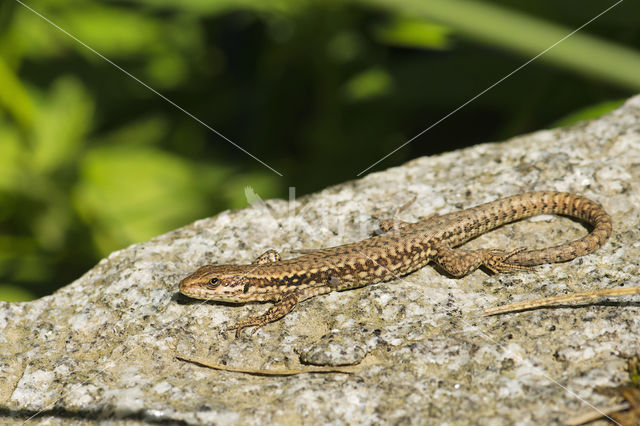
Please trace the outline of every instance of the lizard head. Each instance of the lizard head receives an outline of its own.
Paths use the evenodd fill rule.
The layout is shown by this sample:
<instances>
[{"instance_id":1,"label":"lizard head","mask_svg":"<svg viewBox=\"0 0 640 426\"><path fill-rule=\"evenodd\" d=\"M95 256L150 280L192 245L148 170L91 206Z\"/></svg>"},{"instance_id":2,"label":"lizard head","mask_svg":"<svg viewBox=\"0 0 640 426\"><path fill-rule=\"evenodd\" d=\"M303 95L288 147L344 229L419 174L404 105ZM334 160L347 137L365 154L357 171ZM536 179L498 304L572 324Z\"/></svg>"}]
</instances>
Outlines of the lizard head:
<instances>
[{"instance_id":1,"label":"lizard head","mask_svg":"<svg viewBox=\"0 0 640 426\"><path fill-rule=\"evenodd\" d=\"M226 302L241 302L249 300L250 295L248 294L251 287L251 279L248 275L256 265L208 265L200 268L193 273L182 280L179 285L179 290L182 294L192 298Z\"/></svg>"}]
</instances>

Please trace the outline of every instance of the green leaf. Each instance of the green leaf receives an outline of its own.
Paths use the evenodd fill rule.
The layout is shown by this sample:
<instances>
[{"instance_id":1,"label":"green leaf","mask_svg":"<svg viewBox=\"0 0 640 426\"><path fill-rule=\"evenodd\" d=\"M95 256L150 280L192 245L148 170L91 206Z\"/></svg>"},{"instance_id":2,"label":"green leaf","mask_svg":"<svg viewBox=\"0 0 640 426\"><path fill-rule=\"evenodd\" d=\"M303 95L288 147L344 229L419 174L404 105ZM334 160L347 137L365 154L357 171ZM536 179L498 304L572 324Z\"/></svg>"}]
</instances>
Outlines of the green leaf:
<instances>
[{"instance_id":1,"label":"green leaf","mask_svg":"<svg viewBox=\"0 0 640 426\"><path fill-rule=\"evenodd\" d=\"M151 145L155 144L164 137L168 132L167 120L161 116L155 115L135 119L121 127L112 131L106 135L96 139L91 140L98 145L104 146L113 145Z\"/></svg>"},{"instance_id":2,"label":"green leaf","mask_svg":"<svg viewBox=\"0 0 640 426\"><path fill-rule=\"evenodd\" d=\"M254 173L248 173L236 176L228 181L224 187L224 195L227 202L226 204L232 208L243 208L247 207L259 199L265 200L276 197L279 193L280 189L280 178L272 173L258 172ZM255 194L253 197L247 194Z\"/></svg>"},{"instance_id":3,"label":"green leaf","mask_svg":"<svg viewBox=\"0 0 640 426\"><path fill-rule=\"evenodd\" d=\"M80 179L74 191L74 202L79 213L92 229L95 242L103 255L127 245L154 237L207 214L207 204L202 191L201 173L190 163L178 157L151 147L119 145L101 147L90 151L82 160ZM210 187L219 186L227 171L221 168L215 173L208 173Z\"/></svg>"},{"instance_id":4,"label":"green leaf","mask_svg":"<svg viewBox=\"0 0 640 426\"><path fill-rule=\"evenodd\" d=\"M423 20L410 19L406 18L396 18L392 22L380 27L376 31L376 35L381 42L392 45L408 47L416 47L442 50L450 46L449 35L452 31L448 27Z\"/></svg>"},{"instance_id":5,"label":"green leaf","mask_svg":"<svg viewBox=\"0 0 640 426\"><path fill-rule=\"evenodd\" d=\"M630 89L636 90L640 89L640 52L596 37L583 32L572 33L576 29L566 27L504 7L486 1L452 0L369 0L364 3L381 5L403 16L421 17L429 21L436 21L455 30L472 41L511 50L529 59L545 51L538 60L548 62L573 71L578 74L593 76ZM602 11L607 8L603 4Z\"/></svg>"},{"instance_id":6,"label":"green leaf","mask_svg":"<svg viewBox=\"0 0 640 426\"><path fill-rule=\"evenodd\" d=\"M13 302L23 301L27 301L32 300L36 298L34 294L20 287L14 285L6 284L0 284L0 301Z\"/></svg>"},{"instance_id":7,"label":"green leaf","mask_svg":"<svg viewBox=\"0 0 640 426\"><path fill-rule=\"evenodd\" d=\"M84 3L80 6L66 9L58 24L74 36L102 54L109 57L128 56L135 53L148 51L158 40L162 39L163 27L159 21L151 15L140 13L135 10L109 6L103 3ZM83 54L85 53L93 60L104 62L80 45L75 45Z\"/></svg>"},{"instance_id":8,"label":"green leaf","mask_svg":"<svg viewBox=\"0 0 640 426\"><path fill-rule=\"evenodd\" d=\"M23 128L28 129L32 127L33 123L35 110L32 102L30 96L16 76L14 72L8 66L4 60L0 56L0 105L11 113L14 118Z\"/></svg>"},{"instance_id":9,"label":"green leaf","mask_svg":"<svg viewBox=\"0 0 640 426\"><path fill-rule=\"evenodd\" d=\"M15 192L20 192L29 188L25 184L25 169L27 165L27 154L25 145L22 141L18 132L14 127L7 124L0 120L0 191Z\"/></svg>"},{"instance_id":10,"label":"green leaf","mask_svg":"<svg viewBox=\"0 0 640 426\"><path fill-rule=\"evenodd\" d=\"M327 44L327 53L329 57L337 62L347 62L353 60L362 53L363 47L363 42L357 33L349 31L342 31L331 38Z\"/></svg>"},{"instance_id":11,"label":"green leaf","mask_svg":"<svg viewBox=\"0 0 640 426\"><path fill-rule=\"evenodd\" d=\"M39 174L46 174L58 169L66 164L75 162L86 136L92 125L94 105L92 100L79 81L71 77L64 77L56 80L48 97L39 108L38 117L34 131L34 139L31 163L34 171Z\"/></svg>"},{"instance_id":12,"label":"green leaf","mask_svg":"<svg viewBox=\"0 0 640 426\"><path fill-rule=\"evenodd\" d=\"M382 95L388 93L392 86L392 80L388 73L384 70L379 68L373 68L360 73L347 82L345 89L346 94L348 98L355 101L359 101Z\"/></svg>"},{"instance_id":13,"label":"green leaf","mask_svg":"<svg viewBox=\"0 0 640 426\"><path fill-rule=\"evenodd\" d=\"M150 59L147 67L146 74L157 88L172 88L177 86L185 81L189 73L188 66L183 57L175 52L163 52L155 55Z\"/></svg>"},{"instance_id":14,"label":"green leaf","mask_svg":"<svg viewBox=\"0 0 640 426\"><path fill-rule=\"evenodd\" d=\"M582 121L597 118L614 110L620 107L627 100L623 99L624 100L617 100L604 102L593 105L577 110L555 122L551 127L562 127L572 125Z\"/></svg>"},{"instance_id":15,"label":"green leaf","mask_svg":"<svg viewBox=\"0 0 640 426\"><path fill-rule=\"evenodd\" d=\"M269 12L273 11L278 12L285 12L306 6L306 2L300 2L296 0L272 0L268 1L244 0L182 0L178 2L171 0L138 0L139 3L160 9L164 9L186 11L201 14L219 14L231 11L246 10L251 10Z\"/></svg>"}]
</instances>

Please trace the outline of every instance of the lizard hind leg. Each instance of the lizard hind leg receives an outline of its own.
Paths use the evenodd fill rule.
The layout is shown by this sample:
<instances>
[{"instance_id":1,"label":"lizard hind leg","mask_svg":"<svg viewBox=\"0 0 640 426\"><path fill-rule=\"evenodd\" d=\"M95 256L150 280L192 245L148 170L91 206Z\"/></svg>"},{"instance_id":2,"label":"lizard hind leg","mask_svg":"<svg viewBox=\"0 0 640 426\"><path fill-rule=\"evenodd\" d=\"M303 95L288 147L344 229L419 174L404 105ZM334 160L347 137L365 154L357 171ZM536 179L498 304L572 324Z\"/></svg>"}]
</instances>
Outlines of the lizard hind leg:
<instances>
[{"instance_id":1,"label":"lizard hind leg","mask_svg":"<svg viewBox=\"0 0 640 426\"><path fill-rule=\"evenodd\" d=\"M495 274L503 272L510 272L531 270L532 266L525 266L509 261L511 257L526 250L524 247L520 247L509 252L506 252L501 250L489 249L487 254L485 254L483 265Z\"/></svg>"},{"instance_id":2,"label":"lizard hind leg","mask_svg":"<svg viewBox=\"0 0 640 426\"><path fill-rule=\"evenodd\" d=\"M397 230L404 228L406 226L414 223L402 221L393 217L393 218L383 219L377 219L379 223L379 233L382 234L386 233L390 231ZM432 213L424 217L420 218L420 222L427 222L431 219L439 215L436 213Z\"/></svg>"},{"instance_id":3,"label":"lizard hind leg","mask_svg":"<svg viewBox=\"0 0 640 426\"><path fill-rule=\"evenodd\" d=\"M479 249L475 250L453 249L447 246L437 245L437 255L432 260L449 274L455 277L462 277L467 275L482 266L484 266L494 273L522 271L531 269L531 267L520 265L508 260L513 256L526 250L525 248L518 248L509 252L495 249Z\"/></svg>"},{"instance_id":4,"label":"lizard hind leg","mask_svg":"<svg viewBox=\"0 0 640 426\"><path fill-rule=\"evenodd\" d=\"M388 232L400 229L411 223L395 219L396 218L389 218L387 219L378 219L379 223L378 226L380 235Z\"/></svg>"}]
</instances>

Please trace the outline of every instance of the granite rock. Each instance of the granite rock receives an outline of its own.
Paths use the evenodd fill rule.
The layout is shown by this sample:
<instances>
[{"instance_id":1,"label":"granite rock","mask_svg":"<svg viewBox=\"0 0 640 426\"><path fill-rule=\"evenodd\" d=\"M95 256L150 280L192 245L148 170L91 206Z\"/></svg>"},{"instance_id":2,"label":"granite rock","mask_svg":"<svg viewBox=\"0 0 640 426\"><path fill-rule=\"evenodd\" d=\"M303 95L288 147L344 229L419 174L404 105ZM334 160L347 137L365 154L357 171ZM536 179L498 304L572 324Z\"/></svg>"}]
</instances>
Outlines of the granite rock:
<instances>
[{"instance_id":1,"label":"granite rock","mask_svg":"<svg viewBox=\"0 0 640 426\"><path fill-rule=\"evenodd\" d=\"M20 423L32 416L48 424L105 422L208 424L380 423L545 424L565 421L570 414L618 402L617 397L597 391L601 387L621 385L627 378L625 358L640 353L640 301L639 296L483 318L482 309L516 301L596 289L640 285L640 97L633 98L612 114L568 128L546 130L499 143L489 143L432 157L426 157L297 199L259 201L242 210L227 211L110 255L77 280L48 297L25 303L0 303L0 421ZM613 217L615 231L606 245L594 253L563 264L544 265L527 272L491 276L481 270L461 279L451 279L430 266L395 281L311 298L283 319L238 338L224 328L245 317L266 311L268 303L238 305L190 300L178 294L177 283L197 267L209 263L247 263L269 248L276 248L286 257L296 256L296 250L333 246L366 238L376 229L375 217L390 217L398 206L417 198L399 217L410 222L431 213L445 213L533 189L577 192L601 203ZM588 232L581 224L560 216L543 216L498 228L468 243L467 247L543 247L578 238ZM282 377L266 377L208 369L176 359L178 355L198 357L235 367L270 369L305 368L304 363L359 366L355 374L310 374Z\"/></svg>"}]
</instances>

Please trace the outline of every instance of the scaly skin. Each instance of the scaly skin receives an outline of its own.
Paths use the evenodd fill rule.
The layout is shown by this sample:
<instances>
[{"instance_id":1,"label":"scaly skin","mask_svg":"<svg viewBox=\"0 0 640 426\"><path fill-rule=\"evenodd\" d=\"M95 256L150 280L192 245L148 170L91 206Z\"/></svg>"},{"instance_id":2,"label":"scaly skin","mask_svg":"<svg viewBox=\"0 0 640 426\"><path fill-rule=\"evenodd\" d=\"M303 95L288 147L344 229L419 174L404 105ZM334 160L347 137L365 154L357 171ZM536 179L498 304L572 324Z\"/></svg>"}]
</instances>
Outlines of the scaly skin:
<instances>
[{"instance_id":1,"label":"scaly skin","mask_svg":"<svg viewBox=\"0 0 640 426\"><path fill-rule=\"evenodd\" d=\"M603 245L612 232L611 218L600 205L576 194L557 192L530 192L501 199L465 210L439 216L433 215L414 223L384 221L381 226L390 232L353 243L314 251L292 259L282 260L276 251L269 250L249 265L205 265L179 282L180 293L193 298L227 302L270 301L277 302L264 314L238 323L230 328L239 331L246 327L255 326L254 332L263 325L281 318L294 309L298 303L311 297L333 291L345 290L393 279L421 268L432 261L453 277L463 277L483 265L495 273L525 270L535 265L567 261L594 251ZM573 217L592 225L592 231L581 239L553 247L535 250L517 249L509 252L491 249L466 250L453 248L475 237L507 223L541 214L555 214Z\"/></svg>"}]
</instances>

